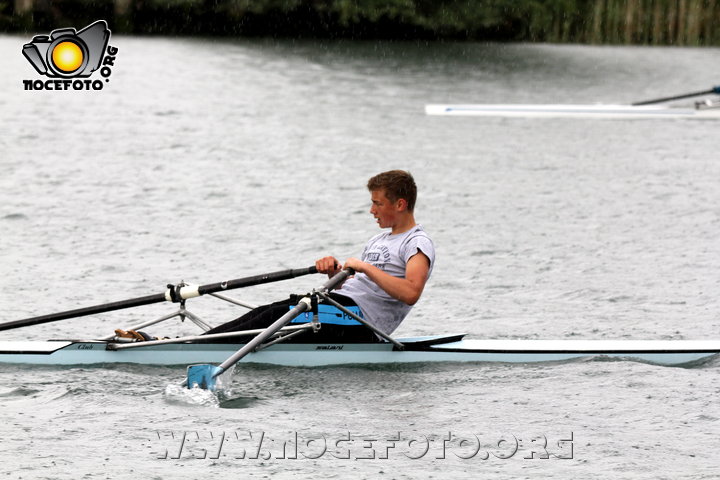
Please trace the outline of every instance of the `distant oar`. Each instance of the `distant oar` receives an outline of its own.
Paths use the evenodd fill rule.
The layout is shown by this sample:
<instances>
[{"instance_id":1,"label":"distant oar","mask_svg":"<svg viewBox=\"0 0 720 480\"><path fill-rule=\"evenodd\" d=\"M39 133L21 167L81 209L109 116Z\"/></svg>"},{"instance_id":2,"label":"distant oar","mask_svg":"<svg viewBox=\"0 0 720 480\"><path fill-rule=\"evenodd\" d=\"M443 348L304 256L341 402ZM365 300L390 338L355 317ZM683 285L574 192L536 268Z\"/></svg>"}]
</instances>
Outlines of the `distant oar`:
<instances>
[{"instance_id":1,"label":"distant oar","mask_svg":"<svg viewBox=\"0 0 720 480\"><path fill-rule=\"evenodd\" d=\"M720 94L720 86L716 86L709 90L700 92L690 93L675 96L644 101L640 102L632 103L632 106L637 106L648 105L658 103L662 103L677 100L694 97L705 95L716 94Z\"/></svg>"},{"instance_id":2,"label":"distant oar","mask_svg":"<svg viewBox=\"0 0 720 480\"><path fill-rule=\"evenodd\" d=\"M267 283L289 279L309 274L317 273L316 266L306 268L285 270L200 286L194 286L190 285L179 287L168 286L167 290L163 293L114 302L62 312L8 322L0 324L0 331L40 324L107 312L168 301L177 302L202 295Z\"/></svg>"},{"instance_id":3,"label":"distant oar","mask_svg":"<svg viewBox=\"0 0 720 480\"><path fill-rule=\"evenodd\" d=\"M190 365L187 369L187 377L185 385L189 388L196 386L203 389L216 390L216 378L234 365L245 356L253 351L262 343L299 315L312 309L311 293L300 300L297 305L256 336L233 355L218 366L207 364ZM355 273L352 269L346 268L329 279L318 291L326 293L338 286L349 276Z\"/></svg>"}]
</instances>

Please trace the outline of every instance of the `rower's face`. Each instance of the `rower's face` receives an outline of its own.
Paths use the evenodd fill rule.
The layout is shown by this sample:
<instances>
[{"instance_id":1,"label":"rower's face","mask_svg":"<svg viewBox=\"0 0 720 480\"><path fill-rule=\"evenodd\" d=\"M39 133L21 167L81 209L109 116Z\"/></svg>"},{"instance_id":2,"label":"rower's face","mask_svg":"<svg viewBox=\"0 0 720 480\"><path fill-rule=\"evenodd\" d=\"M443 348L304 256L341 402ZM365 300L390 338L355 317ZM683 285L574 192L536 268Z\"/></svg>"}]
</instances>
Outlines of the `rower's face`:
<instances>
[{"instance_id":1,"label":"rower's face","mask_svg":"<svg viewBox=\"0 0 720 480\"><path fill-rule=\"evenodd\" d=\"M392 228L396 221L397 215L399 211L399 205L400 201L393 203L386 196L384 190L371 191L371 198L372 204L369 212L375 217L380 228Z\"/></svg>"}]
</instances>

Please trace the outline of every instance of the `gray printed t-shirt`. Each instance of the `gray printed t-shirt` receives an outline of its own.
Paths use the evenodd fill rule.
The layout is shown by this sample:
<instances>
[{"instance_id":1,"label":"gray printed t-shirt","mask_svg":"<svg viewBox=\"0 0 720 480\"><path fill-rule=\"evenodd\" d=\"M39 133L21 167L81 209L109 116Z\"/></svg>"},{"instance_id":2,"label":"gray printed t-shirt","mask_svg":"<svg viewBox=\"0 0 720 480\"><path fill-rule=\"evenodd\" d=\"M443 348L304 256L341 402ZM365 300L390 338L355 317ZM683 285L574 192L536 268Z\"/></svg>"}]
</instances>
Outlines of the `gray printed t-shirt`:
<instances>
[{"instance_id":1,"label":"gray printed t-shirt","mask_svg":"<svg viewBox=\"0 0 720 480\"><path fill-rule=\"evenodd\" d=\"M429 277L434 265L435 257L434 244L420 224L407 231L393 236L390 232L383 232L370 239L363 252L361 260L374 266L395 277L405 278L406 265L410 258L419 252L425 254L430 261ZM352 298L360 308L365 319L384 333L389 334L395 330L413 307L390 296L366 275L362 273L358 273L353 277L347 280L336 293Z\"/></svg>"}]
</instances>

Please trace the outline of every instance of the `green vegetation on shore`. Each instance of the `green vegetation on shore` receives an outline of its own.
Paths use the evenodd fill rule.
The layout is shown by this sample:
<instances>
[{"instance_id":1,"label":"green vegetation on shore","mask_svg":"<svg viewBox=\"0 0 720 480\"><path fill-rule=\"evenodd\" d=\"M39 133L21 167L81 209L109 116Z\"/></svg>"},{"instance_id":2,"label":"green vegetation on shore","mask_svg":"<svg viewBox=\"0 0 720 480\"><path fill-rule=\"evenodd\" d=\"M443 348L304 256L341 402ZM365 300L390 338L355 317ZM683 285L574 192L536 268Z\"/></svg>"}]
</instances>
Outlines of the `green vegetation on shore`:
<instances>
[{"instance_id":1,"label":"green vegetation on shore","mask_svg":"<svg viewBox=\"0 0 720 480\"><path fill-rule=\"evenodd\" d=\"M720 0L393 0L66 0L50 3L43 0L0 0L0 29L8 31L46 30L69 25L77 26L101 18L108 20L113 30L132 33L189 34L321 38L531 41L567 43L677 45L720 45Z\"/></svg>"}]
</instances>

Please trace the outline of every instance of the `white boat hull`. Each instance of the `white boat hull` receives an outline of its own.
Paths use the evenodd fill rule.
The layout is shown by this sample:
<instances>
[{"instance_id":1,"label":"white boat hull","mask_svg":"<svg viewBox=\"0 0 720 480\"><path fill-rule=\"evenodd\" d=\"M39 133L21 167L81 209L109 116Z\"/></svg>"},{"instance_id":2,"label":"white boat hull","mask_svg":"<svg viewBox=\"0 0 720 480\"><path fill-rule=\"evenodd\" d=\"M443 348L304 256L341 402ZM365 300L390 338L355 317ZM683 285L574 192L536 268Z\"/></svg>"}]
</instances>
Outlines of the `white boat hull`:
<instances>
[{"instance_id":1,"label":"white boat hull","mask_svg":"<svg viewBox=\"0 0 720 480\"><path fill-rule=\"evenodd\" d=\"M647 119L670 118L712 119L720 119L720 108L707 108L703 109L687 108L678 108L654 105L644 106L616 105L542 104L462 104L448 105L426 105L425 110L427 115L464 116L514 117L518 118L582 118L615 119Z\"/></svg>"},{"instance_id":2,"label":"white boat hull","mask_svg":"<svg viewBox=\"0 0 720 480\"><path fill-rule=\"evenodd\" d=\"M297 367L309 367L356 364L395 364L437 362L491 362L516 363L558 362L597 357L632 360L667 366L683 366L705 361L720 353L720 341L601 341L489 340L463 340L461 335L397 339L406 345L406 350L398 350L388 343L366 344L339 343L335 344L302 344L280 343L250 354L242 359L241 363L257 363ZM92 341L50 341L46 342L0 342L0 364L70 365L112 364L125 363L159 365L185 365L199 363L221 363L244 344L207 344L189 343L154 345L118 350L108 349L108 342Z\"/></svg>"}]
</instances>

